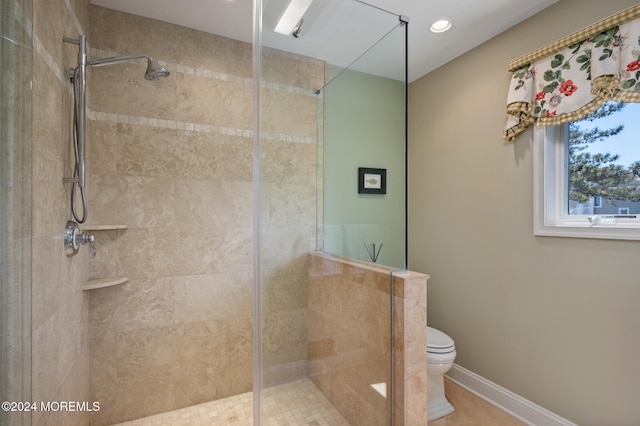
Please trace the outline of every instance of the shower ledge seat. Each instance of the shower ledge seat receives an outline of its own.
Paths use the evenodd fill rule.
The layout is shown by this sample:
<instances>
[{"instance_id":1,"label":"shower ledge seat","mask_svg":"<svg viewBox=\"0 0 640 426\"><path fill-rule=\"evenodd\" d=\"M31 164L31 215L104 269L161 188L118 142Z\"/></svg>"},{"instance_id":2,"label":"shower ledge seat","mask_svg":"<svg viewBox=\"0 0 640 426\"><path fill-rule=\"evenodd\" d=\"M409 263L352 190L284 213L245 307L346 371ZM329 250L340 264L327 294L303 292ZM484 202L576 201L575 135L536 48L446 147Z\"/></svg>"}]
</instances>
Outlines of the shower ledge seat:
<instances>
[{"instance_id":1,"label":"shower ledge seat","mask_svg":"<svg viewBox=\"0 0 640 426\"><path fill-rule=\"evenodd\" d=\"M117 277L115 278L109 278L93 279L89 280L81 286L81 290L85 291L103 288L113 286L119 285L128 282L128 277ZM123 230L128 228L128 225L91 225L87 226L82 226L83 231L100 231Z\"/></svg>"}]
</instances>

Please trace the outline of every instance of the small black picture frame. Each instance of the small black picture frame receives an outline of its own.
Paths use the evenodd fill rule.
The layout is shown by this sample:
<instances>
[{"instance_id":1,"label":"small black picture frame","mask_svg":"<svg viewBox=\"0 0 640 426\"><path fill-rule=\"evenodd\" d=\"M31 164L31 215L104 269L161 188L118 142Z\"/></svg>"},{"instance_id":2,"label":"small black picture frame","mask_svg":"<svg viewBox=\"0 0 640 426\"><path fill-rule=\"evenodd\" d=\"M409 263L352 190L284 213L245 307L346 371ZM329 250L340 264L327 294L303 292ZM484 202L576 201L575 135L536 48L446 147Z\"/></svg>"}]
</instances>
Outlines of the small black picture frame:
<instances>
[{"instance_id":1,"label":"small black picture frame","mask_svg":"<svg viewBox=\"0 0 640 426\"><path fill-rule=\"evenodd\" d=\"M386 169L372 168L358 168L358 194L386 194Z\"/></svg>"}]
</instances>

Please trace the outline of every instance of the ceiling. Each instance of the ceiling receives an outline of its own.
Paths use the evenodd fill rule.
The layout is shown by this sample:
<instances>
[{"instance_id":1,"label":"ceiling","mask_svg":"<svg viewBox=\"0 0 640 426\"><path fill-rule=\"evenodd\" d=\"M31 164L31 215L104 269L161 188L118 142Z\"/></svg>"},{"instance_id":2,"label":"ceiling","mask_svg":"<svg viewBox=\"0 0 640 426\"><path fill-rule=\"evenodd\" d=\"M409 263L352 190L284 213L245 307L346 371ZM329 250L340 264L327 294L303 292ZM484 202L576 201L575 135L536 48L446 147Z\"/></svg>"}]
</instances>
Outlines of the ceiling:
<instances>
[{"instance_id":1,"label":"ceiling","mask_svg":"<svg viewBox=\"0 0 640 426\"><path fill-rule=\"evenodd\" d=\"M340 67L349 67L387 77L400 79L404 77L403 56L404 34L397 15L408 16L408 81L413 81L558 1L557 0L365 0L368 5L356 0L314 0L304 16L302 32L299 38L277 34L271 31L289 0L263 0L263 45L321 59ZM253 0L90 0L94 4L248 42L253 40ZM450 19L454 25L449 31L439 34L430 33L429 26L440 18Z\"/></svg>"}]
</instances>

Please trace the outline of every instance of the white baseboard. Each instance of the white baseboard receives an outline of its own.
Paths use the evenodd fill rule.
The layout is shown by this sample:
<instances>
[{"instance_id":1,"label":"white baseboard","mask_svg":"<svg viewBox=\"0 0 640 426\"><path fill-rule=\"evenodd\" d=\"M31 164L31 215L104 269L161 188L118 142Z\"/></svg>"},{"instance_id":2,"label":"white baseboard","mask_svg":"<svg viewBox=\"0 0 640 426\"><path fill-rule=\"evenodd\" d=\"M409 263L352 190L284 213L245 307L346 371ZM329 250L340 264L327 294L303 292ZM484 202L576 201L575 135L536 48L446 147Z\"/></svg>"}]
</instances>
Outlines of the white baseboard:
<instances>
[{"instance_id":1,"label":"white baseboard","mask_svg":"<svg viewBox=\"0 0 640 426\"><path fill-rule=\"evenodd\" d=\"M446 375L448 379L460 386L521 421L532 426L579 426L574 423L569 421L530 401L454 363L452 367Z\"/></svg>"}]
</instances>

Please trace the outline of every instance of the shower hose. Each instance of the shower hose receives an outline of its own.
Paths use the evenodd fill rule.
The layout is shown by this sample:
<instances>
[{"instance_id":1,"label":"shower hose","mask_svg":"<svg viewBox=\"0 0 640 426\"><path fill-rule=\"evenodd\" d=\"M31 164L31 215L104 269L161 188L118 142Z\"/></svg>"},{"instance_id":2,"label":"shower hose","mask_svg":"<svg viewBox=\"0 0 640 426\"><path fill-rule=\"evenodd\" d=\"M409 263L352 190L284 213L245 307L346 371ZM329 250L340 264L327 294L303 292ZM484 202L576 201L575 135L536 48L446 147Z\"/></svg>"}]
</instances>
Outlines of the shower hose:
<instances>
[{"instance_id":1,"label":"shower hose","mask_svg":"<svg viewBox=\"0 0 640 426\"><path fill-rule=\"evenodd\" d=\"M78 66L75 70L73 81L74 106L73 129L73 139L75 158L74 170L72 183L71 196L71 208L72 214L76 222L80 224L84 223L86 221L87 213L87 200L84 185L80 186L79 166L79 162L85 160L80 158L79 151L79 143L85 143L78 140L78 120L79 114L84 113L84 111L79 111L78 90L78 83L79 79L77 77L80 70ZM78 214L76 203L76 188L79 189L82 202L82 216Z\"/></svg>"}]
</instances>

